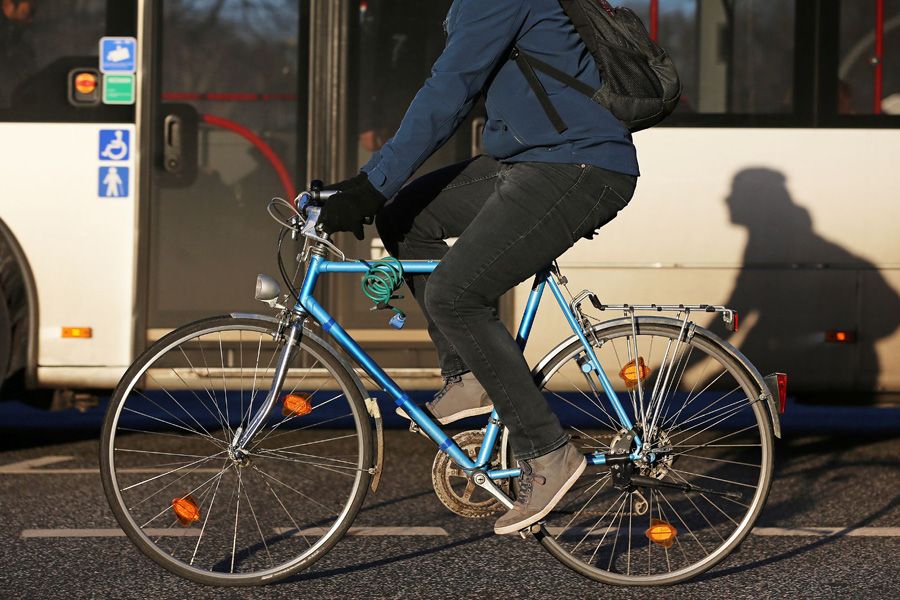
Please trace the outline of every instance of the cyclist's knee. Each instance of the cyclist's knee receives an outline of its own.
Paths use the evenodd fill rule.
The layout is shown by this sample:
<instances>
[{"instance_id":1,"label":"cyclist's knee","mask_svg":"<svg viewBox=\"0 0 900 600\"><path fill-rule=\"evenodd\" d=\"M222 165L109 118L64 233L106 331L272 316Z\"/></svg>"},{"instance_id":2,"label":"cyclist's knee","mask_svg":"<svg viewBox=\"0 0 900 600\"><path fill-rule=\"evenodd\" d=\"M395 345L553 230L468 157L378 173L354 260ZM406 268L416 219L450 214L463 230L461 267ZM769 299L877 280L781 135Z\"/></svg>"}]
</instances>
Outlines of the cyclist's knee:
<instances>
[{"instance_id":1,"label":"cyclist's knee","mask_svg":"<svg viewBox=\"0 0 900 600\"><path fill-rule=\"evenodd\" d=\"M446 273L439 267L429 276L425 290L425 296L424 300L425 306L430 316L437 321L443 321L454 316L454 304L459 295L459 288Z\"/></svg>"}]
</instances>

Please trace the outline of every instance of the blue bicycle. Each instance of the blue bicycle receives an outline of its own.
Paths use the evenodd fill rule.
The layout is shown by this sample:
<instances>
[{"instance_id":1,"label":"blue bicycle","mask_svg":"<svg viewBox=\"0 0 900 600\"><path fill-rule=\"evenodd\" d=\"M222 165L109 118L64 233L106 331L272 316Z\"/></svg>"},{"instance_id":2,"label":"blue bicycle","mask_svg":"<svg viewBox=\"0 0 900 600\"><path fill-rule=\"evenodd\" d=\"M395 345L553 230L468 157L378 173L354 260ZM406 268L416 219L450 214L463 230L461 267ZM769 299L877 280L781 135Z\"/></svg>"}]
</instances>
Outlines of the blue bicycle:
<instances>
[{"instance_id":1,"label":"blue bicycle","mask_svg":"<svg viewBox=\"0 0 900 600\"><path fill-rule=\"evenodd\" d=\"M291 203L275 198L269 210L284 227L279 240L279 264L290 294L282 294L274 280L260 275L256 295L274 315L231 314L198 321L176 329L152 345L125 373L110 402L101 443L102 480L111 508L127 536L151 559L180 576L211 585L255 585L273 582L310 567L348 533L370 489L376 491L383 468L382 413L360 375L367 377L412 418L412 429L430 438L438 447L432 475L436 494L449 509L465 517L485 517L512 505L519 471L508 450L506 433L495 411L479 428L449 436L391 379L314 297L318 281L326 273L362 273L365 289L386 311L404 273L429 273L439 264L432 261L350 261L317 226L318 211L330 193L313 189ZM719 317L736 330L737 314L724 306L605 305L589 290L572 295L556 265L537 274L516 336L524 349L545 291L549 290L572 333L535 365L533 376L586 456L589 468L545 520L519 534L536 539L565 565L594 580L621 585L661 585L681 582L717 565L747 536L764 505L772 479L774 438L780 436L779 401L783 410L786 377L778 374L764 378L738 350L692 320L696 317ZM305 241L293 278L284 268L280 247L288 235ZM601 315L612 312L622 316L605 321Z\"/></svg>"}]
</instances>

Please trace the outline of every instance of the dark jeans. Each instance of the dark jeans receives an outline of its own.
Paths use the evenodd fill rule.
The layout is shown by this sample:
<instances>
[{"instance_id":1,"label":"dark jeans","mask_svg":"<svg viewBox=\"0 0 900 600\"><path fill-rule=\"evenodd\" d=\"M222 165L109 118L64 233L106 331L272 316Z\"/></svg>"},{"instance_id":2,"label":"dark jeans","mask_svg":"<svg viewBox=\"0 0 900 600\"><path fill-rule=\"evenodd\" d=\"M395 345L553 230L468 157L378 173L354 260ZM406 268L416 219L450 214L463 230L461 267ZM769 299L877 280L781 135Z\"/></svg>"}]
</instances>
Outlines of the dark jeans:
<instances>
[{"instance_id":1,"label":"dark jeans","mask_svg":"<svg viewBox=\"0 0 900 600\"><path fill-rule=\"evenodd\" d=\"M581 238L591 235L627 205L636 185L635 177L587 165L536 163L503 164L483 156L430 173L406 185L376 218L378 230L390 254L401 259L442 259L433 274L407 277L407 283L428 319L428 330L437 348L444 377L471 371L489 394L504 424L508 427L513 451L522 460L541 456L565 444L568 439L557 418L533 382L529 368L517 344L497 315L496 302L502 294L546 267ZM451 249L444 240L459 237Z\"/></svg>"}]
</instances>

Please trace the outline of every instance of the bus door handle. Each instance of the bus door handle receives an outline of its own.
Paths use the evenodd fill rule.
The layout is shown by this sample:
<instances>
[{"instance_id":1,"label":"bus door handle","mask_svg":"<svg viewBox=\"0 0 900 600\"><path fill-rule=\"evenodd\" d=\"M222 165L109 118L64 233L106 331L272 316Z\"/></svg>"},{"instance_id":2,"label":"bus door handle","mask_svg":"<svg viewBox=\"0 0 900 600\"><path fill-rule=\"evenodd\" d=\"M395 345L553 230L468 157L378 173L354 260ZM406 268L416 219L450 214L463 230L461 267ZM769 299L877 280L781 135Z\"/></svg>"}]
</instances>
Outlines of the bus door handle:
<instances>
[{"instance_id":1,"label":"bus door handle","mask_svg":"<svg viewBox=\"0 0 900 600\"><path fill-rule=\"evenodd\" d=\"M183 163L182 157L183 137L183 125L181 116L171 114L166 116L164 120L163 145L163 167L166 172L173 173L177 173L181 172Z\"/></svg>"}]
</instances>

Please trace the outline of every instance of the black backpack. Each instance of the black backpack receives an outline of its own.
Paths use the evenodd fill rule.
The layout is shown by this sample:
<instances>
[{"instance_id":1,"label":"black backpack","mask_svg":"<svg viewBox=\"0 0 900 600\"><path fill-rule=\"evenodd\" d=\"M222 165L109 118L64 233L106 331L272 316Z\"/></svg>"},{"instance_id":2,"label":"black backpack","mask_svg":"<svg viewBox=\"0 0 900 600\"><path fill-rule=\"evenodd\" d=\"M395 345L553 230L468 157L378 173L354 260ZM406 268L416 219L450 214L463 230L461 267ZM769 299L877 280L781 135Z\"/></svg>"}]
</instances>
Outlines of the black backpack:
<instances>
[{"instance_id":1,"label":"black backpack","mask_svg":"<svg viewBox=\"0 0 900 600\"><path fill-rule=\"evenodd\" d=\"M588 96L608 109L634 133L657 124L674 111L678 104L682 89L681 82L674 64L665 51L651 39L639 17L631 10L624 7L614 8L605 0L559 0L597 64L601 73L601 87L596 90L573 77L515 48L512 55L557 131L563 133L568 128L553 106L534 70L540 71Z\"/></svg>"}]
</instances>

